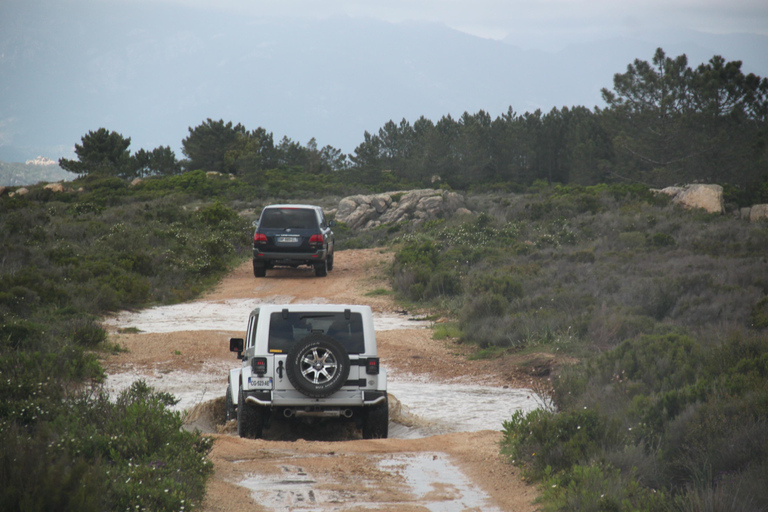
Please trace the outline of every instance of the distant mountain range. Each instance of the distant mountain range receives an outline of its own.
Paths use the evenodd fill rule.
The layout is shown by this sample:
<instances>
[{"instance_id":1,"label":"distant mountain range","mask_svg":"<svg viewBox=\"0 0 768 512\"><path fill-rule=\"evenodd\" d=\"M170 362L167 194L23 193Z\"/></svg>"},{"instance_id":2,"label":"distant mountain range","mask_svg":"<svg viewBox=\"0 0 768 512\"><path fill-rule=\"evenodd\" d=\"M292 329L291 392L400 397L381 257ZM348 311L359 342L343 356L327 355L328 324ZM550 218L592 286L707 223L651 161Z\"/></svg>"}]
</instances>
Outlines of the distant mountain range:
<instances>
[{"instance_id":1,"label":"distant mountain range","mask_svg":"<svg viewBox=\"0 0 768 512\"><path fill-rule=\"evenodd\" d=\"M271 22L204 12L189 8L137 2L120 3L76 0L51 3L32 15L21 11L0 21L0 161L25 161L40 155L55 159L73 156L73 147L87 131L105 127L132 139L131 151L169 145L181 159L180 144L189 130L209 118L242 123L248 130L262 127L274 133L276 141L286 136L305 145L314 136L319 146L330 145L349 153L362 141L365 131L375 132L389 120L414 122L421 115L436 121L445 114L455 116L484 109L494 118L512 108L519 113L578 105L601 106L600 88L611 88L613 74L623 72L634 59L650 60L656 47L662 46L669 55L687 54L693 67L719 53L729 60L744 60L744 71L768 76L768 37L753 35L710 35L691 32L664 32L572 45L556 53L521 49L512 36L503 41L481 39L437 25L412 23L392 24L370 20L341 18L319 21Z\"/></svg>"},{"instance_id":2,"label":"distant mountain range","mask_svg":"<svg viewBox=\"0 0 768 512\"><path fill-rule=\"evenodd\" d=\"M23 186L36 184L40 182L47 182L70 181L77 177L77 176L64 170L55 162L45 158L39 158L23 163L10 163L0 161L0 186Z\"/></svg>"}]
</instances>

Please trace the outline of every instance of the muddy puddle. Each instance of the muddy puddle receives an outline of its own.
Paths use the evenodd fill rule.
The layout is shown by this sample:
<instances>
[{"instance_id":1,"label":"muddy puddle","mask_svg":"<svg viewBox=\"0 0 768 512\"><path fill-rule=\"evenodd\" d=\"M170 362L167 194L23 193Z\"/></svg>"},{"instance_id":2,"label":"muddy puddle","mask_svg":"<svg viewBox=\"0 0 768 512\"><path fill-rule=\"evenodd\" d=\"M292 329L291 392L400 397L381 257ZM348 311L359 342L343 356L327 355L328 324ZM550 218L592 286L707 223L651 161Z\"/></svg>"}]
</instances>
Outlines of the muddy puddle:
<instances>
[{"instance_id":1,"label":"muddy puddle","mask_svg":"<svg viewBox=\"0 0 768 512\"><path fill-rule=\"evenodd\" d=\"M490 430L502 430L504 421L510 418L516 410L529 411L537 407L536 399L529 390L502 388L472 384L428 382L408 375L398 375L390 369L388 390L398 403L390 429L390 438L416 438L452 432ZM164 333L188 330L239 331L245 328L243 320L253 308L265 303L290 302L291 297L274 296L261 299L237 299L212 302L201 301L153 308L136 312L123 312L104 321L111 330L133 328L145 333ZM192 372L172 369L126 368L121 372L108 375L105 387L114 395L140 378L156 389L173 394L179 401L175 409L181 411L215 409L204 405L223 398L226 388L228 371L236 367L237 362L210 361L204 364L201 371ZM380 331L429 327L429 323L405 315L376 313L374 317L375 328ZM199 426L217 423L217 418L204 418ZM324 299L318 298L313 303L324 303Z\"/></svg>"},{"instance_id":2,"label":"muddy puddle","mask_svg":"<svg viewBox=\"0 0 768 512\"><path fill-rule=\"evenodd\" d=\"M415 438L454 432L470 432L484 430L502 430L504 421L508 421L516 410L528 412L538 407L535 397L529 389L509 389L486 386L421 382L395 378L388 383L388 392L397 398L402 408L398 416L399 422L390 424L390 437L403 438Z\"/></svg>"},{"instance_id":3,"label":"muddy puddle","mask_svg":"<svg viewBox=\"0 0 768 512\"><path fill-rule=\"evenodd\" d=\"M164 306L133 312L125 311L104 320L104 324L111 329L136 329L145 333L163 333L193 330L198 331L245 331L247 319L250 311L262 304L291 303L293 298L288 296L272 296L258 299L235 299L211 302L203 301ZM374 324L377 331L404 329L427 328L431 323L403 314L374 313ZM324 298L317 298L305 302L317 304L328 303Z\"/></svg>"},{"instance_id":4,"label":"muddy puddle","mask_svg":"<svg viewBox=\"0 0 768 512\"><path fill-rule=\"evenodd\" d=\"M501 510L490 504L488 496L477 487L441 453L401 453L393 455L369 455L376 470L372 472L357 474L354 485L340 488L327 474L310 472L300 465L287 463L281 464L279 473L267 475L261 474L243 480L238 484L250 490L255 501L270 510L278 512L300 510L332 510L336 511L373 509L380 510L382 506L387 506L387 510L427 510L433 512L454 512L473 511L496 512ZM394 489L381 480L393 477L398 480L398 486Z\"/></svg>"},{"instance_id":5,"label":"muddy puddle","mask_svg":"<svg viewBox=\"0 0 768 512\"><path fill-rule=\"evenodd\" d=\"M391 408L390 437L405 439L418 438L454 432L470 432L484 430L502 430L503 424L517 409L527 412L537 407L536 397L528 390L496 388L488 386L433 383L428 383L394 377L389 379L388 392L396 401ZM226 376L230 366L226 364L215 365L211 364L206 372L167 372L129 371L108 375L106 386L112 395L128 387L136 380L142 379L155 389L173 394L180 401L173 409L180 411L195 411L198 416L191 424L206 432L216 432L208 426L221 423L221 418L210 417L216 410L212 403L223 400L227 384ZM304 438L313 437L297 431L288 425L284 425L276 430Z\"/></svg>"}]
</instances>

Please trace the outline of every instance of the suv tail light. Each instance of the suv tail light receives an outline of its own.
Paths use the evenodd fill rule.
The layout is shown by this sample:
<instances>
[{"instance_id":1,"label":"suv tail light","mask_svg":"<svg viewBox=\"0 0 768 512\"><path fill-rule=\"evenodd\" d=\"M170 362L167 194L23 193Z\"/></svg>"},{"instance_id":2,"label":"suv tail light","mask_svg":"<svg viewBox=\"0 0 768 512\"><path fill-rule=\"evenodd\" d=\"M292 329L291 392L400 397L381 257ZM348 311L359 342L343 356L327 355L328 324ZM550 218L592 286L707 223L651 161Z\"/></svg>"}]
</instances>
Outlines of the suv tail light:
<instances>
[{"instance_id":1,"label":"suv tail light","mask_svg":"<svg viewBox=\"0 0 768 512\"><path fill-rule=\"evenodd\" d=\"M366 364L366 374L373 375L379 375L379 362L380 364L379 358L368 358Z\"/></svg>"},{"instance_id":2,"label":"suv tail light","mask_svg":"<svg viewBox=\"0 0 768 512\"><path fill-rule=\"evenodd\" d=\"M309 242L310 245L322 245L324 242L324 235L322 234L315 234L310 237Z\"/></svg>"},{"instance_id":3,"label":"suv tail light","mask_svg":"<svg viewBox=\"0 0 768 512\"><path fill-rule=\"evenodd\" d=\"M267 242L267 236L263 233L258 233L258 232L254 234L254 244L266 244Z\"/></svg>"},{"instance_id":4,"label":"suv tail light","mask_svg":"<svg viewBox=\"0 0 768 512\"><path fill-rule=\"evenodd\" d=\"M261 377L266 373L267 369L267 359L263 357L257 357L252 359L252 371Z\"/></svg>"}]
</instances>

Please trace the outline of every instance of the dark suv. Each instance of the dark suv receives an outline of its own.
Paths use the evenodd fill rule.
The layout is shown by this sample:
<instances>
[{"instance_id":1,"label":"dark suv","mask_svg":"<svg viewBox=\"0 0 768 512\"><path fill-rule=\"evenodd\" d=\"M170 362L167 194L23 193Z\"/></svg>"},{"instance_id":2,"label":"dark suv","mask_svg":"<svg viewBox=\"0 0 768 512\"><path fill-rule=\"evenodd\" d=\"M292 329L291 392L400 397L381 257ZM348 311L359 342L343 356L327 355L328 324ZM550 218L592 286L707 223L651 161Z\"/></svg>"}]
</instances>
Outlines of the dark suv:
<instances>
[{"instance_id":1,"label":"dark suv","mask_svg":"<svg viewBox=\"0 0 768 512\"><path fill-rule=\"evenodd\" d=\"M267 269L275 267L297 267L301 265L308 265L314 267L316 276L324 277L333 267L334 246L333 221L327 221L321 207L310 205L271 205L264 208L256 227L253 244L253 268L255 277L265 277Z\"/></svg>"}]
</instances>

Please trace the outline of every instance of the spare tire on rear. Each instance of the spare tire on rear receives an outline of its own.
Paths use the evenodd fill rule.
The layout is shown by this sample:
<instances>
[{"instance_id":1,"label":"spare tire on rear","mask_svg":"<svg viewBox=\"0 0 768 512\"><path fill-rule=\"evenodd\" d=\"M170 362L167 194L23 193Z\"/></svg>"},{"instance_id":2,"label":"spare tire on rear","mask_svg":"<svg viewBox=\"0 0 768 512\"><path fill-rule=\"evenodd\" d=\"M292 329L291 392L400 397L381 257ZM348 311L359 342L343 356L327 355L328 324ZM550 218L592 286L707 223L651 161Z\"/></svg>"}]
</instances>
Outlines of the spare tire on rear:
<instances>
[{"instance_id":1,"label":"spare tire on rear","mask_svg":"<svg viewBox=\"0 0 768 512\"><path fill-rule=\"evenodd\" d=\"M329 396L339 390L345 383L349 375L350 367L349 357L343 345L336 340L328 336L320 334L312 334L295 343L287 354L286 367L287 376L292 385L303 394L312 398L321 398Z\"/></svg>"}]
</instances>

